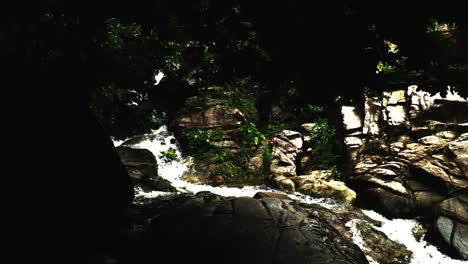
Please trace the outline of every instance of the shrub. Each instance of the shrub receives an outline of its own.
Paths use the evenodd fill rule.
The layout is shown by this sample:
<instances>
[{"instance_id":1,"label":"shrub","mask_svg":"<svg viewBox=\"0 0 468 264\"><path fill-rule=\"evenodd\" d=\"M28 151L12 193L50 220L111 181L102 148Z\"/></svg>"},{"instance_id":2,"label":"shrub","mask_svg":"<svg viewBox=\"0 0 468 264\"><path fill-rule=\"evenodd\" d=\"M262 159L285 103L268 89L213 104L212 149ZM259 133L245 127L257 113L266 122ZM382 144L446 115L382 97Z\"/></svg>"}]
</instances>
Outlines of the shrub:
<instances>
[{"instance_id":1,"label":"shrub","mask_svg":"<svg viewBox=\"0 0 468 264\"><path fill-rule=\"evenodd\" d=\"M317 168L320 169L332 170L337 177L341 177L341 173L336 163L337 163L339 156L334 151L333 140L336 134L335 128L331 127L326 119L319 119L314 127L310 133L313 142L312 147L312 152L316 160Z\"/></svg>"},{"instance_id":2,"label":"shrub","mask_svg":"<svg viewBox=\"0 0 468 264\"><path fill-rule=\"evenodd\" d=\"M165 163L170 163L174 161L178 161L178 159L177 155L173 149L171 149L167 151L161 151L159 157L160 160Z\"/></svg>"}]
</instances>

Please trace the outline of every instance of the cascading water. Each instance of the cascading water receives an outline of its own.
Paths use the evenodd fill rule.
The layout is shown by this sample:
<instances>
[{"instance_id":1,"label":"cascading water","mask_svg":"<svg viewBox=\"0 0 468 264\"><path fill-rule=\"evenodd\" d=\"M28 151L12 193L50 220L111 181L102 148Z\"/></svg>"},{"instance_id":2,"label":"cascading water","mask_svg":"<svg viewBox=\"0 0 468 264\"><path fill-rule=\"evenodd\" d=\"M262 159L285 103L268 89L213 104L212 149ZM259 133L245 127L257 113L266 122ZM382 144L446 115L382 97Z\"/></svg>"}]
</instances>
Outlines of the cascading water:
<instances>
[{"instance_id":1,"label":"cascading water","mask_svg":"<svg viewBox=\"0 0 468 264\"><path fill-rule=\"evenodd\" d=\"M149 134L146 140L132 146L132 147L146 149L150 150L156 158L158 163L158 172L161 177L171 182L173 186L177 188L181 192L187 192L196 193L202 191L207 191L224 196L253 196L260 191L265 191L283 193L283 192L264 186L247 186L242 188L230 187L218 187L202 184L189 183L181 179L184 174L190 167L193 163L192 157L183 157L183 156L176 142L174 135L168 131L167 126L163 125L158 129ZM288 194L291 198L300 200L305 203L319 203L326 208L330 208L334 206L334 200L314 198L298 193L294 194ZM140 189L136 189L136 198L149 198L164 195L170 195L171 193L155 191L149 192L145 192ZM175 161L167 162L161 159L160 154L163 151L171 151L175 153L177 157ZM116 148L125 141L113 141Z\"/></svg>"},{"instance_id":2,"label":"cascading water","mask_svg":"<svg viewBox=\"0 0 468 264\"><path fill-rule=\"evenodd\" d=\"M251 197L260 191L265 191L285 194L304 203L313 204L318 204L329 209L333 209L336 205L332 200L323 198L319 199L298 193L292 194L285 193L265 186L247 186L242 188L228 187L217 187L201 184L190 183L180 179L193 163L192 157L183 157L175 139L174 135L167 130L167 126L163 125L159 129L155 130L142 141L131 147L151 150L158 162L158 171L160 176L168 180L181 192L187 192L196 193L202 191L207 191L224 196L247 196ZM391 239L404 245L413 252L413 257L410 264L458 264L467 263L464 261L456 260L444 255L434 246L430 245L423 240L417 241L413 236L411 230L417 225L416 221L400 219L390 220L373 211L361 210L371 218L383 223L381 227L374 227L383 232ZM347 223L347 225L353 233L353 240L364 252L367 250L362 240L361 235L356 227L356 223L364 220L353 220ZM141 199L151 198L159 196L171 195L172 193L154 191L152 192L145 192L140 189L136 189L136 198ZM177 159L171 162L165 162L160 156L161 151L171 151L176 154ZM369 264L379 264L368 255ZM123 143L123 141L113 141L116 147Z\"/></svg>"}]
</instances>

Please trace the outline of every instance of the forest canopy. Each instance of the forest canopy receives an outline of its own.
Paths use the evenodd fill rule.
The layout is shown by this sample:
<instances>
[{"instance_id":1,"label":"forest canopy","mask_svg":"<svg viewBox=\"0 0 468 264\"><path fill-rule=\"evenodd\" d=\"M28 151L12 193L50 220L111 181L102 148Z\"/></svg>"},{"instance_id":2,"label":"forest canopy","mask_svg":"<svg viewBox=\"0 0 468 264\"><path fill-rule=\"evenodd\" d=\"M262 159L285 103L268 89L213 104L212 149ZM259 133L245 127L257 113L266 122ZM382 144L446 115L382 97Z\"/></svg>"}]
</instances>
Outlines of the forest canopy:
<instances>
[{"instance_id":1,"label":"forest canopy","mask_svg":"<svg viewBox=\"0 0 468 264\"><path fill-rule=\"evenodd\" d=\"M377 91L397 89L414 83L432 93L445 91L449 85L463 96L468 96L468 27L467 6L462 0L453 3L417 1L393 1L383 5L377 2L329 1L314 2L290 1L274 4L269 1L228 0L224 1L201 0L187 1L143 1L138 3L127 1L102 1L98 4L81 1L74 3L48 0L26 5L18 3L6 7L2 20L2 57L8 65L7 75L12 76L17 83L43 85L34 94L89 104L107 129L112 130L116 123L124 123L134 129L131 133L144 131L151 119L154 107L167 111L193 93L195 88L246 79L260 84L256 92L270 98L269 104L286 95L295 104L330 105L336 96L358 97L364 89ZM160 86L154 86L154 75L161 70L166 76ZM115 120L124 116L126 120ZM310 96L317 93L321 96Z\"/></svg>"}]
</instances>

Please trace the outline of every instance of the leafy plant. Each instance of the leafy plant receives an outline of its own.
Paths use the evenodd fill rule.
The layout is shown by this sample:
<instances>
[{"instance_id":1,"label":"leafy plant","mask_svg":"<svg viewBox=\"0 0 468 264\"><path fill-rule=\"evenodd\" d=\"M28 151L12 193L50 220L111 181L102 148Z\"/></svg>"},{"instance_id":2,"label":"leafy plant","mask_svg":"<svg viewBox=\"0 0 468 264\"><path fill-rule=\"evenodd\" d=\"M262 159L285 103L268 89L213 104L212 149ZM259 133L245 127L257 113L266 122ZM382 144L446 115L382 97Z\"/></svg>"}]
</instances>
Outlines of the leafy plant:
<instances>
[{"instance_id":1,"label":"leafy plant","mask_svg":"<svg viewBox=\"0 0 468 264\"><path fill-rule=\"evenodd\" d=\"M159 159L165 163L170 163L174 161L178 161L178 159L177 154L173 151L175 150L170 150L166 151L161 151L160 154Z\"/></svg>"},{"instance_id":2,"label":"leafy plant","mask_svg":"<svg viewBox=\"0 0 468 264\"><path fill-rule=\"evenodd\" d=\"M270 123L266 125L266 126L263 130L264 135L266 136L270 136L283 130L288 130L292 129L291 123L274 121Z\"/></svg>"},{"instance_id":3,"label":"leafy plant","mask_svg":"<svg viewBox=\"0 0 468 264\"><path fill-rule=\"evenodd\" d=\"M226 132L221 128L215 128L217 129L209 130L198 129L194 130L186 130L182 132L182 138L191 154L202 153L214 148L210 143L211 141L216 140L221 140Z\"/></svg>"},{"instance_id":4,"label":"leafy plant","mask_svg":"<svg viewBox=\"0 0 468 264\"><path fill-rule=\"evenodd\" d=\"M312 147L312 151L317 160L317 168L321 169L332 170L336 176L341 176L341 172L340 172L336 163L339 157L333 150L333 140L336 134L336 130L332 127L331 127L326 119L319 119L316 124L312 129L310 133L313 142Z\"/></svg>"},{"instance_id":5,"label":"leafy plant","mask_svg":"<svg viewBox=\"0 0 468 264\"><path fill-rule=\"evenodd\" d=\"M241 142L243 147L246 148L251 151L255 150L260 141L261 140L265 139L265 135L258 129L255 123L251 122L247 122L247 123L240 127L239 130L242 134L242 140Z\"/></svg>"}]
</instances>

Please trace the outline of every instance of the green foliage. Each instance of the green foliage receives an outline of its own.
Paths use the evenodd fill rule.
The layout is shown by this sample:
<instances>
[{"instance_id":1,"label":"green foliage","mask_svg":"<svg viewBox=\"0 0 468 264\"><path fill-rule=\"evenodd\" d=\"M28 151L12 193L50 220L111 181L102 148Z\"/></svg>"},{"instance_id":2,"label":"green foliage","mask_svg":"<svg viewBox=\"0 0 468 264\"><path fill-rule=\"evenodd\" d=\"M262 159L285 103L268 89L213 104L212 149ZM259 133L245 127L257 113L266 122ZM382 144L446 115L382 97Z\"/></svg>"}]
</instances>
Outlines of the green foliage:
<instances>
[{"instance_id":1,"label":"green foliage","mask_svg":"<svg viewBox=\"0 0 468 264\"><path fill-rule=\"evenodd\" d=\"M224 177L227 184L233 184L242 182L247 183L257 182L264 178L262 169L253 169L249 167L249 161L259 144L261 140L265 139L264 135L257 127L254 122L248 122L244 124L238 123L239 128L236 134L239 137L237 141L240 143L240 149L235 153L227 151L221 147L211 144L214 141L221 141L226 133L223 129L219 128L212 130L201 130L203 129L191 130L182 132L182 137L189 154L197 156L206 155L217 162L218 166L211 172L212 176L221 175ZM271 149L269 153L271 154Z\"/></svg>"},{"instance_id":2,"label":"green foliage","mask_svg":"<svg viewBox=\"0 0 468 264\"><path fill-rule=\"evenodd\" d=\"M188 149L189 153L194 154L203 153L211 150L216 148L209 143L212 141L217 140L221 140L226 132L221 128L217 128L212 130L204 130L200 129L192 130L184 130L182 133L182 139Z\"/></svg>"},{"instance_id":3,"label":"green foliage","mask_svg":"<svg viewBox=\"0 0 468 264\"><path fill-rule=\"evenodd\" d=\"M388 64L390 63L388 62L383 63L382 61L379 61L376 68L380 72L388 73L395 72L396 70L396 66Z\"/></svg>"},{"instance_id":4,"label":"green foliage","mask_svg":"<svg viewBox=\"0 0 468 264\"><path fill-rule=\"evenodd\" d=\"M270 172L270 168L272 160L273 150L271 144L268 143L263 146L263 153L264 151L262 158L262 171L264 175L268 175Z\"/></svg>"},{"instance_id":5,"label":"green foliage","mask_svg":"<svg viewBox=\"0 0 468 264\"><path fill-rule=\"evenodd\" d=\"M177 155L174 150L170 149L172 150L165 151L161 151L159 157L159 159L165 163L170 163L174 161L178 161L178 159Z\"/></svg>"},{"instance_id":6,"label":"green foliage","mask_svg":"<svg viewBox=\"0 0 468 264\"><path fill-rule=\"evenodd\" d=\"M317 169L333 170L334 174L340 177L341 173L338 168L337 163L339 156L334 152L333 147L333 141L336 134L336 130L332 127L331 127L326 119L319 119L315 124L310 133L313 142L312 147L312 154L316 159Z\"/></svg>"},{"instance_id":7,"label":"green foliage","mask_svg":"<svg viewBox=\"0 0 468 264\"><path fill-rule=\"evenodd\" d=\"M231 108L236 108L243 113L246 119L254 122L258 119L258 115L257 110L255 105L256 99L256 95L254 90L249 88L246 84L229 82L221 86L209 87L201 91L201 97L208 101L210 101L206 99L215 99L216 104L220 104L225 105Z\"/></svg>"},{"instance_id":8,"label":"green foliage","mask_svg":"<svg viewBox=\"0 0 468 264\"><path fill-rule=\"evenodd\" d=\"M268 136L270 136L283 130L290 130L294 128L295 127L290 124L291 123L285 122L274 121L266 125L266 127L262 130L264 135L267 137Z\"/></svg>"},{"instance_id":9,"label":"green foliage","mask_svg":"<svg viewBox=\"0 0 468 264\"><path fill-rule=\"evenodd\" d=\"M239 130L242 134L242 138L241 143L243 148L247 150L247 152L254 151L261 140L265 139L265 135L258 129L255 123L251 122L247 122L247 123L239 127Z\"/></svg>"},{"instance_id":10,"label":"green foliage","mask_svg":"<svg viewBox=\"0 0 468 264\"><path fill-rule=\"evenodd\" d=\"M114 49L120 49L124 48L127 42L134 40L142 36L143 31L141 26L135 23L131 23L126 25L121 23L117 18L111 18L106 21L105 22L107 30L106 35L106 39L104 44Z\"/></svg>"}]
</instances>

